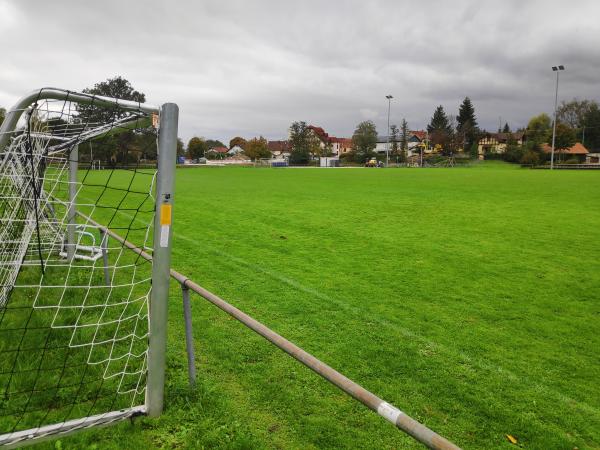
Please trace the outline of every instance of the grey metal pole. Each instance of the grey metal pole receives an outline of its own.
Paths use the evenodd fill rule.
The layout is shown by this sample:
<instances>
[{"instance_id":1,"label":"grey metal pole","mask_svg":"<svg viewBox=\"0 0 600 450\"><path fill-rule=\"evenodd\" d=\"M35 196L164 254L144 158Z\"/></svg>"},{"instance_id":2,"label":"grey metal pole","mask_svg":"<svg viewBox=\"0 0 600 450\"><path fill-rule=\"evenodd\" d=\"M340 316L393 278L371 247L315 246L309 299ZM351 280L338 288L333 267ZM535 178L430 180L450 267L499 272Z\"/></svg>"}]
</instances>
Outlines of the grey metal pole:
<instances>
[{"instance_id":1,"label":"grey metal pole","mask_svg":"<svg viewBox=\"0 0 600 450\"><path fill-rule=\"evenodd\" d=\"M183 303L184 320L185 324L186 345L186 349L188 360L188 373L190 386L194 386L196 382L195 354L194 351L193 334L191 310L190 295L189 288L185 284L181 284Z\"/></svg>"},{"instance_id":2,"label":"grey metal pole","mask_svg":"<svg viewBox=\"0 0 600 450\"><path fill-rule=\"evenodd\" d=\"M110 284L110 277L108 265L109 265L108 258L108 243L109 235L105 231L101 229L100 231L101 237L101 248L103 260L103 266L105 283L108 287Z\"/></svg>"},{"instance_id":3,"label":"grey metal pole","mask_svg":"<svg viewBox=\"0 0 600 450\"><path fill-rule=\"evenodd\" d=\"M559 70L556 70L556 82L555 97L554 114L553 133L552 137L551 160L551 171L554 167L554 162L555 140L556 133L557 111L557 104L558 92L559 74Z\"/></svg>"},{"instance_id":4,"label":"grey metal pole","mask_svg":"<svg viewBox=\"0 0 600 450\"><path fill-rule=\"evenodd\" d=\"M437 450L460 450L458 446L447 440L394 406L388 403L356 383L267 327L217 296L172 269L171 274L175 279L239 321L318 374L360 402L371 409L403 431L428 447Z\"/></svg>"},{"instance_id":5,"label":"grey metal pole","mask_svg":"<svg viewBox=\"0 0 600 450\"><path fill-rule=\"evenodd\" d=\"M388 109L387 130L387 135L386 156L386 167L390 166L389 165L389 149L390 139L389 141L390 135L390 119L391 99L394 98L390 95L385 96L388 100Z\"/></svg>"},{"instance_id":6,"label":"grey metal pole","mask_svg":"<svg viewBox=\"0 0 600 450\"><path fill-rule=\"evenodd\" d=\"M74 259L76 251L76 208L77 186L78 156L78 145L76 145L71 148L69 155L69 204L67 218L67 246L66 244L67 261L71 262Z\"/></svg>"},{"instance_id":7,"label":"grey metal pole","mask_svg":"<svg viewBox=\"0 0 600 450\"><path fill-rule=\"evenodd\" d=\"M146 397L146 404L149 417L157 417L162 413L164 398L164 382L165 378L167 325L172 229L171 225L178 125L178 108L176 104L168 103L161 106L158 142L158 171L156 183L156 210L154 224L152 278L152 287L149 307L150 311L147 388Z\"/></svg>"}]
</instances>

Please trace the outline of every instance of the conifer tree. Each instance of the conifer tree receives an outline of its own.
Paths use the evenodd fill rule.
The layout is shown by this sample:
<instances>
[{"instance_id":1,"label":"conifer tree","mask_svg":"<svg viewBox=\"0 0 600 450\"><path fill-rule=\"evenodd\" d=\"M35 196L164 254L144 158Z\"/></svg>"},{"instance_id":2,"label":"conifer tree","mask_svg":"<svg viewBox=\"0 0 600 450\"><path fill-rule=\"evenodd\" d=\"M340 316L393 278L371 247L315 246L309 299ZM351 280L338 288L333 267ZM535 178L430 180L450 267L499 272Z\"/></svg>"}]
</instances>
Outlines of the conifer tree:
<instances>
[{"instance_id":1,"label":"conifer tree","mask_svg":"<svg viewBox=\"0 0 600 450\"><path fill-rule=\"evenodd\" d=\"M444 154L452 152L453 133L454 131L450 123L450 121L443 108L441 105L437 107L427 128L430 141L434 147L434 148L439 147Z\"/></svg>"},{"instance_id":2,"label":"conifer tree","mask_svg":"<svg viewBox=\"0 0 600 450\"><path fill-rule=\"evenodd\" d=\"M465 97L465 98L459 107L459 113L457 119L457 125L456 130L458 135L459 141L462 141L462 145L464 149L470 149L476 141L479 134L479 130L475 114L474 107L469 97Z\"/></svg>"},{"instance_id":3,"label":"conifer tree","mask_svg":"<svg viewBox=\"0 0 600 450\"><path fill-rule=\"evenodd\" d=\"M442 105L439 105L436 109L431 119L430 123L427 127L427 129L430 134L436 132L443 132L449 134L452 132L449 120L446 114Z\"/></svg>"},{"instance_id":4,"label":"conifer tree","mask_svg":"<svg viewBox=\"0 0 600 450\"><path fill-rule=\"evenodd\" d=\"M407 121L403 118L401 123L400 138L400 144L401 149L403 152L407 151L408 147L408 143L409 135L408 125Z\"/></svg>"}]
</instances>

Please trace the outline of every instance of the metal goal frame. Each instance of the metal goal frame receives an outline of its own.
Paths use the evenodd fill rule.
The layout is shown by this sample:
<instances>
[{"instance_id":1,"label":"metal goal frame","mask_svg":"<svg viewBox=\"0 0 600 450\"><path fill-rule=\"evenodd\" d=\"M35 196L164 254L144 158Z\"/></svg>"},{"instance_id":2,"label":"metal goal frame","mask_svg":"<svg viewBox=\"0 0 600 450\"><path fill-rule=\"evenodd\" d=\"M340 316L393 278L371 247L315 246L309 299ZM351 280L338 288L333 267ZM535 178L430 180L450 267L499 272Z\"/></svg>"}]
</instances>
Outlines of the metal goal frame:
<instances>
[{"instance_id":1,"label":"metal goal frame","mask_svg":"<svg viewBox=\"0 0 600 450\"><path fill-rule=\"evenodd\" d=\"M22 431L15 431L0 436L0 447L14 448L73 433L85 429L104 426L129 418L141 415L156 417L163 411L166 356L167 322L172 232L172 211L174 199L174 183L178 126L178 106L173 103L165 103L160 106L53 88L43 88L34 91L21 98L8 113L0 128L0 156L17 132L17 125L23 113L39 100L53 100L73 102L96 107L117 108L127 111L141 111L148 115L146 125L150 125L152 120L158 116L158 125L157 170L155 185L155 203L150 297L148 305L148 348L145 404L117 411L109 411L105 413ZM123 122L117 127L104 129L103 136L115 134L128 128L133 129L140 124L139 119L130 123ZM83 133L78 140L82 142L94 138ZM77 171L77 164L70 164L70 175ZM68 257L72 257L73 249L67 248ZM67 235L71 232L67 228Z\"/></svg>"}]
</instances>

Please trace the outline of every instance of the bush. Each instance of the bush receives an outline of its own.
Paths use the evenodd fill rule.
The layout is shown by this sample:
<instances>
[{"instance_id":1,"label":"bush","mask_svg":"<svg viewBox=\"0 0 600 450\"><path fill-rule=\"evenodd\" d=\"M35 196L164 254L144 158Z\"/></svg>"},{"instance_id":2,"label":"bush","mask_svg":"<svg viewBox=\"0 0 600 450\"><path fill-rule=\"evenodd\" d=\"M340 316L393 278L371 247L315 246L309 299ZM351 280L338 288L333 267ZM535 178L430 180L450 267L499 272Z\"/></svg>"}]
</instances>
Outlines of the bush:
<instances>
[{"instance_id":1,"label":"bush","mask_svg":"<svg viewBox=\"0 0 600 450\"><path fill-rule=\"evenodd\" d=\"M506 150L503 155L503 159L508 162L515 163L519 163L522 159L526 153L525 149L521 146L517 145L508 145Z\"/></svg>"},{"instance_id":2,"label":"bush","mask_svg":"<svg viewBox=\"0 0 600 450\"><path fill-rule=\"evenodd\" d=\"M540 160L538 153L537 153L533 151L529 151L525 153L521 159L520 163L524 165L527 165L534 166L539 164Z\"/></svg>"},{"instance_id":3,"label":"bush","mask_svg":"<svg viewBox=\"0 0 600 450\"><path fill-rule=\"evenodd\" d=\"M576 157L572 157L574 158L570 158L560 164L579 164L582 162Z\"/></svg>"},{"instance_id":4,"label":"bush","mask_svg":"<svg viewBox=\"0 0 600 450\"><path fill-rule=\"evenodd\" d=\"M426 156L424 159L428 164L435 165L443 162L447 160L448 159L444 156L440 155L433 154L435 155Z\"/></svg>"},{"instance_id":5,"label":"bush","mask_svg":"<svg viewBox=\"0 0 600 450\"><path fill-rule=\"evenodd\" d=\"M478 151L478 147L479 147L477 142L474 142L471 146L470 150L469 151L470 157L474 159L478 159L479 155Z\"/></svg>"},{"instance_id":6,"label":"bush","mask_svg":"<svg viewBox=\"0 0 600 450\"><path fill-rule=\"evenodd\" d=\"M342 153L339 158L341 163L351 163L355 162L355 153L352 151L348 151L350 152Z\"/></svg>"}]
</instances>

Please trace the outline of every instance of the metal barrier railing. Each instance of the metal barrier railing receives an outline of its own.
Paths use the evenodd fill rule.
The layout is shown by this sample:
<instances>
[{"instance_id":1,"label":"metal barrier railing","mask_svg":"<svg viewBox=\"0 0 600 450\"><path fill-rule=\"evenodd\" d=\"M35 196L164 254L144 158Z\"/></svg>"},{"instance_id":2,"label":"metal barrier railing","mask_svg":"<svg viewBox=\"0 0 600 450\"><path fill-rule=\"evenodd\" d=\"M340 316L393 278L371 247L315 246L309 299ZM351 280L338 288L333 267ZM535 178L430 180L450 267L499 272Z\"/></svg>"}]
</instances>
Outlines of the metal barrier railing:
<instances>
[{"instance_id":1,"label":"metal barrier railing","mask_svg":"<svg viewBox=\"0 0 600 450\"><path fill-rule=\"evenodd\" d=\"M400 410L372 393L326 364L216 295L205 289L177 271L170 269L170 276L180 284L182 291L184 316L186 329L186 348L188 359L188 371L190 383L194 385L196 377L191 316L191 308L189 291L193 291L255 332L319 375L393 424L399 429L411 436L431 449L442 450L461 450L457 446ZM107 240L109 236L115 239L145 259L152 260L152 256L109 229L96 222L81 212L76 212L99 229L103 236L103 240Z\"/></svg>"}]
</instances>

